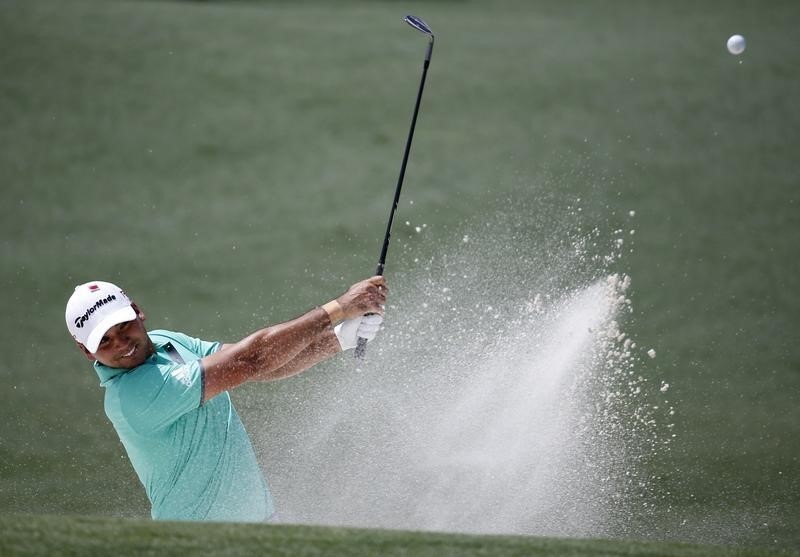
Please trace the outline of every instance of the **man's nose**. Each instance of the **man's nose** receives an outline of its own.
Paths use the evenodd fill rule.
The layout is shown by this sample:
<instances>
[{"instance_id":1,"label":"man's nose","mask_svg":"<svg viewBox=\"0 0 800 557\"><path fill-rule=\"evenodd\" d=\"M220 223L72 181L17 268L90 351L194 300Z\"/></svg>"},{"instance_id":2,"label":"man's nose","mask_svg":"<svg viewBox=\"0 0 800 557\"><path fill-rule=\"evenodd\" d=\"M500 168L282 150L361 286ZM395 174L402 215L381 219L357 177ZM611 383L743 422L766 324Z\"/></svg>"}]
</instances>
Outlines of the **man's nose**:
<instances>
[{"instance_id":1,"label":"man's nose","mask_svg":"<svg viewBox=\"0 0 800 557\"><path fill-rule=\"evenodd\" d=\"M115 350L121 348L125 348L126 344L127 344L128 340L125 335L121 334L116 334L112 339L112 344Z\"/></svg>"}]
</instances>

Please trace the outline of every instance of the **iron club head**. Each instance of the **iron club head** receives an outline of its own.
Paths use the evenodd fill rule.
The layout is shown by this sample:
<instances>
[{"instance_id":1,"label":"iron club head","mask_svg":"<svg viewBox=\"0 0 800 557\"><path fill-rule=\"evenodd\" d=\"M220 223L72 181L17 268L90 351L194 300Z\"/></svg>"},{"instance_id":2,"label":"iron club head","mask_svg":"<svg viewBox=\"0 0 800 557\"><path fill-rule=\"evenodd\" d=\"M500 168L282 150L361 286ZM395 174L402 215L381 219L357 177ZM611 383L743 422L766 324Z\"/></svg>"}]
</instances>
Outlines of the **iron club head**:
<instances>
[{"instance_id":1,"label":"iron club head","mask_svg":"<svg viewBox=\"0 0 800 557\"><path fill-rule=\"evenodd\" d=\"M419 31L429 36L433 40L434 36L432 31L428 25L420 18L412 15L407 15L404 19L405 22Z\"/></svg>"}]
</instances>

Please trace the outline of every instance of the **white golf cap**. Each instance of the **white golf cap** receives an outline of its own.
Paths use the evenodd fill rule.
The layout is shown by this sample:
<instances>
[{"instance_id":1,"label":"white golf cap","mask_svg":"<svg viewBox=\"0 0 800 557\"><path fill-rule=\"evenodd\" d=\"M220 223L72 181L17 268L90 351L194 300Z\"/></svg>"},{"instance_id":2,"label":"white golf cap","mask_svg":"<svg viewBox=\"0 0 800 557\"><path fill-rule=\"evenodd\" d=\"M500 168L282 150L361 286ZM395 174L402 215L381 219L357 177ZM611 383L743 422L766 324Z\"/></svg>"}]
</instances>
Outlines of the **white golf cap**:
<instances>
[{"instance_id":1,"label":"white golf cap","mask_svg":"<svg viewBox=\"0 0 800 557\"><path fill-rule=\"evenodd\" d=\"M99 281L94 281L77 286L74 292L67 303L65 315L67 327L71 335L91 352L95 353L104 334L113 326L123 322L134 320L137 316L127 295L117 286L111 283Z\"/></svg>"}]
</instances>

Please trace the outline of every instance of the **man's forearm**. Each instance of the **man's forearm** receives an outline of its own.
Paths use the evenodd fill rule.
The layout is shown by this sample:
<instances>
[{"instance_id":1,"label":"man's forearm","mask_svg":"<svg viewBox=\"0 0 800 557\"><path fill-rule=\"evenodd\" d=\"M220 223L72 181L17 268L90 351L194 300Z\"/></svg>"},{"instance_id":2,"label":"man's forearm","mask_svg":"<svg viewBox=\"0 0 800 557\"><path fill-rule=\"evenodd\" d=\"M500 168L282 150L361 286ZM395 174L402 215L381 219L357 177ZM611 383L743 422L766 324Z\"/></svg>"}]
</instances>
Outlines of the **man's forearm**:
<instances>
[{"instance_id":1,"label":"man's forearm","mask_svg":"<svg viewBox=\"0 0 800 557\"><path fill-rule=\"evenodd\" d=\"M314 341L294 358L279 368L274 370L262 372L255 375L251 378L251 381L272 381L289 377L301 373L314 365L331 357L341 351L339 342L331 328L321 335L318 339Z\"/></svg>"},{"instance_id":2,"label":"man's forearm","mask_svg":"<svg viewBox=\"0 0 800 557\"><path fill-rule=\"evenodd\" d=\"M346 292L334 300L293 320L263 329L234 344L228 345L201 360L204 371L204 401L212 398L221 392L234 388L257 377L264 379L276 379L294 374L335 353L339 348L334 342L338 342L331 328L341 321L351 320L367 314L382 313L386 298L385 279L381 276L375 276L351 286Z\"/></svg>"},{"instance_id":3,"label":"man's forearm","mask_svg":"<svg viewBox=\"0 0 800 557\"><path fill-rule=\"evenodd\" d=\"M205 371L205 400L209 399L224 391L228 390L248 381L257 375L272 373L287 365L321 338L325 337L331 329L332 324L328 313L320 307L293 320L261 330L232 345L227 346L202 360Z\"/></svg>"}]
</instances>

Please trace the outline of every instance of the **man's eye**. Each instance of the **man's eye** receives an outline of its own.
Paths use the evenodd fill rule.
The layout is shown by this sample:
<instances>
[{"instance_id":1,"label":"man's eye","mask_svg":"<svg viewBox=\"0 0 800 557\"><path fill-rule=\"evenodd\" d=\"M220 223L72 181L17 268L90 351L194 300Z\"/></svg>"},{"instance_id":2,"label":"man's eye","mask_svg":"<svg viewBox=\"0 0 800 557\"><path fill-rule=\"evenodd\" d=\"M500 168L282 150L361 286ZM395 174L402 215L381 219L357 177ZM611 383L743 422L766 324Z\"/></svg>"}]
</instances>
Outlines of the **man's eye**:
<instances>
[{"instance_id":1,"label":"man's eye","mask_svg":"<svg viewBox=\"0 0 800 557\"><path fill-rule=\"evenodd\" d=\"M103 346L103 345L107 344L108 340L108 338L107 337L103 337L100 342L99 345L99 346Z\"/></svg>"}]
</instances>

